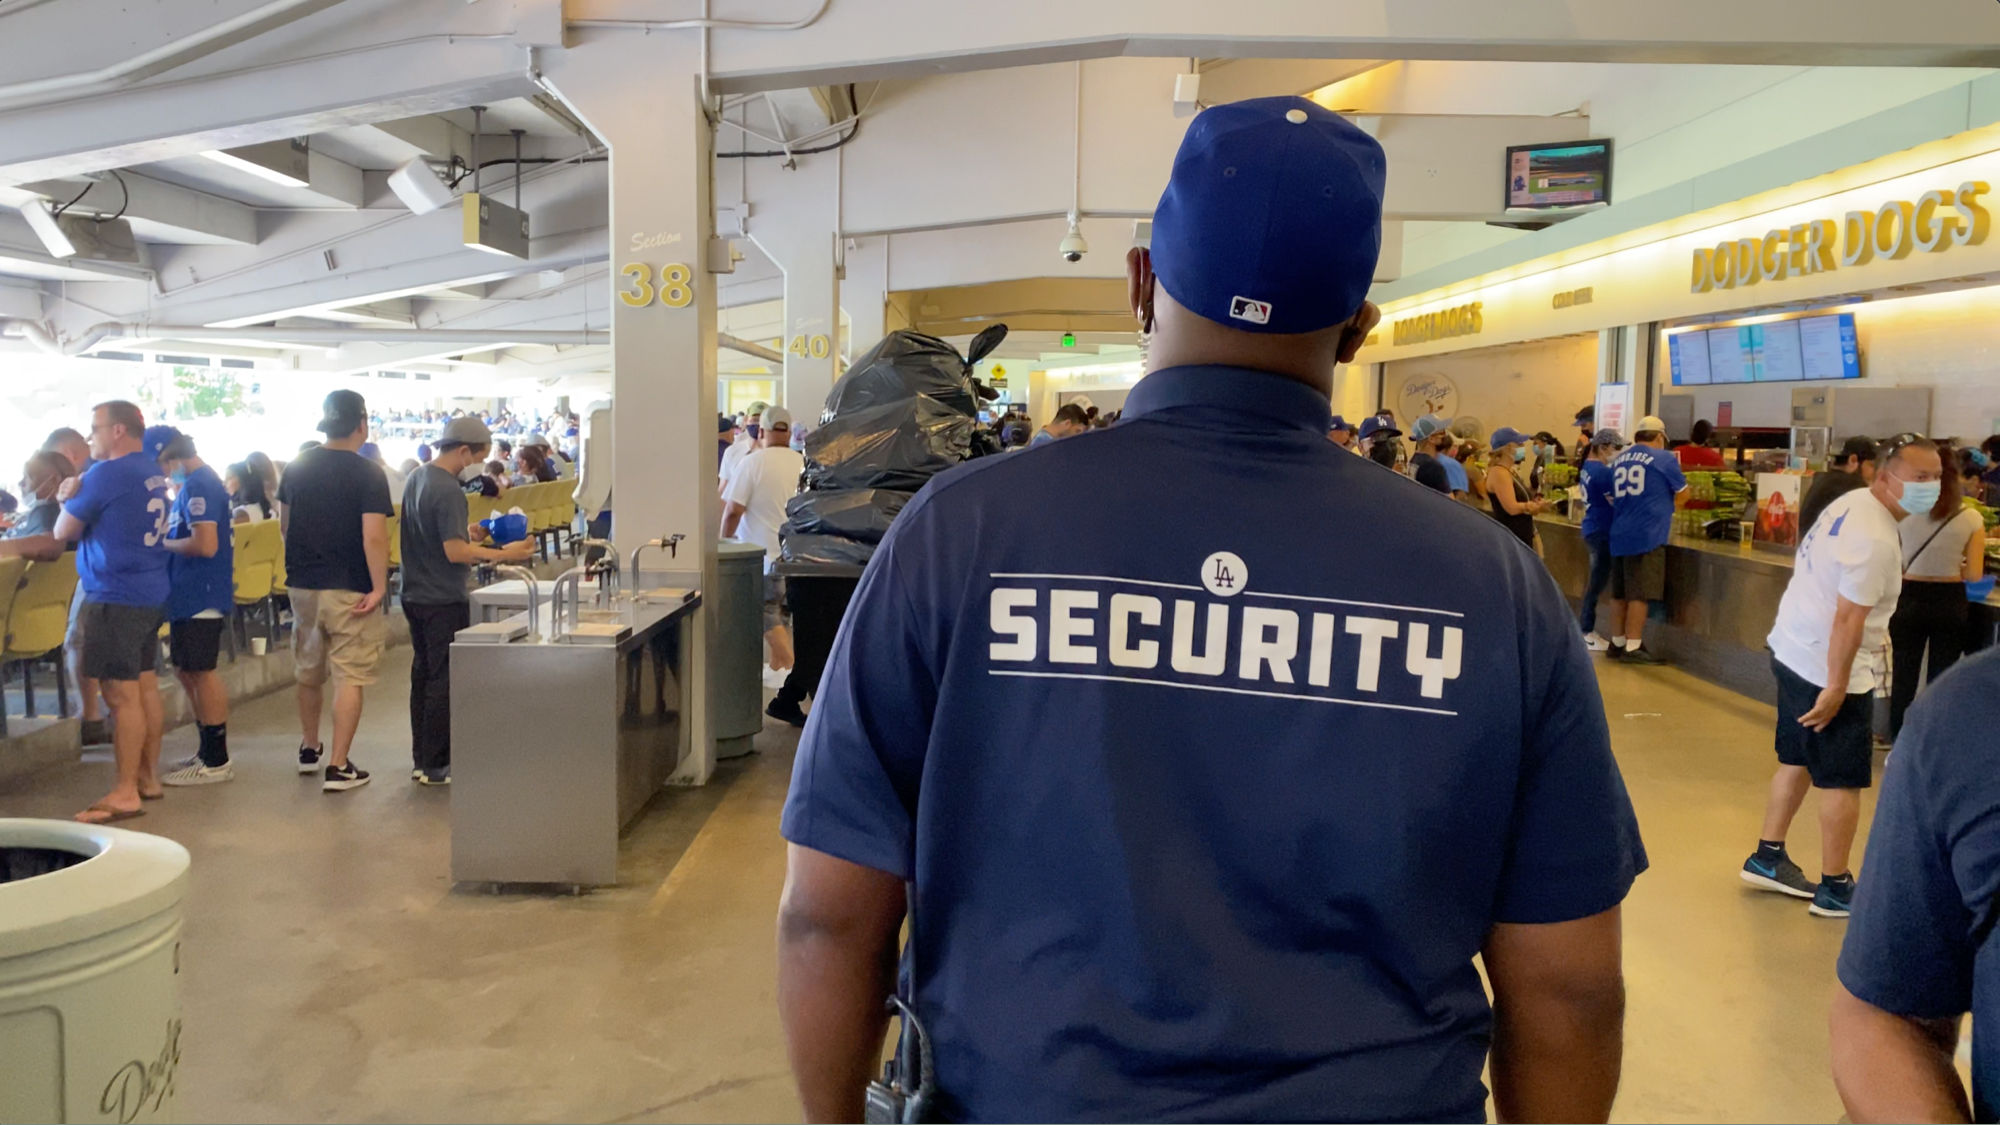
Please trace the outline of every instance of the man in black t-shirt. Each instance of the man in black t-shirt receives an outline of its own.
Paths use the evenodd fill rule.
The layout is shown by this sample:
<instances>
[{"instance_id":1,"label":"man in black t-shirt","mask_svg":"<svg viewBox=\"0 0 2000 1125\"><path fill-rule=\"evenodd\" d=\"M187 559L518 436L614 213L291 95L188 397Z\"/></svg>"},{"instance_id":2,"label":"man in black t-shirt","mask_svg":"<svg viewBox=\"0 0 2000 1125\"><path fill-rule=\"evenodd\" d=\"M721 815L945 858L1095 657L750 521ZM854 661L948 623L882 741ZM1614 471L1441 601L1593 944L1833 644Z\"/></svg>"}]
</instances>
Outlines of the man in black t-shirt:
<instances>
[{"instance_id":1,"label":"man in black t-shirt","mask_svg":"<svg viewBox=\"0 0 2000 1125\"><path fill-rule=\"evenodd\" d=\"M1816 475L1801 506L1798 529L1798 539L1801 544L1817 518L1832 501L1847 493L1870 485L1874 478L1878 449L1876 441L1864 436L1855 436L1848 439L1825 472Z\"/></svg>"},{"instance_id":2,"label":"man in black t-shirt","mask_svg":"<svg viewBox=\"0 0 2000 1125\"><path fill-rule=\"evenodd\" d=\"M324 763L323 791L336 792L366 784L371 776L349 761L349 750L362 713L364 687L375 682L377 665L386 642L386 622L380 610L388 591L388 520L395 512L383 470L357 453L369 436L365 399L355 391L337 390L327 396L318 429L328 437L322 446L303 452L283 474L277 499L285 542L287 577L294 616L298 706L302 735L298 766L301 773L319 772L323 756L319 735L324 685L330 671L338 681L331 758Z\"/></svg>"}]
</instances>

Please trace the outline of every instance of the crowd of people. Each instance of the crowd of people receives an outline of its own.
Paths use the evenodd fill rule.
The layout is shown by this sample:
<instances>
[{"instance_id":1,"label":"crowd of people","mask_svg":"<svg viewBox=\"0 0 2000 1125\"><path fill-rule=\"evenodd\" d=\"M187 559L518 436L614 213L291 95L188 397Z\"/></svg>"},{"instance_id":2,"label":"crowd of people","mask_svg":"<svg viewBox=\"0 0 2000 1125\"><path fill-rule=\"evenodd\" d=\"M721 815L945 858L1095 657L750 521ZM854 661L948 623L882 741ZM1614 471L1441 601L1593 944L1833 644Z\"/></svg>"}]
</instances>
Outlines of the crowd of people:
<instances>
[{"instance_id":1,"label":"crowd of people","mask_svg":"<svg viewBox=\"0 0 2000 1125\"><path fill-rule=\"evenodd\" d=\"M234 777L227 741L228 694L218 673L223 636L235 613L235 526L278 520L283 545L300 727L299 772L318 776L325 792L340 792L368 783L371 775L350 757L366 689L374 683L387 636L384 602L390 597L388 522L400 512L401 604L412 638L412 780L433 786L450 783L448 644L468 622L471 565L528 559L533 540L499 544L469 516L467 503L496 473L553 480L552 453L536 434L525 441L518 460L491 462L495 441L483 418L460 413L437 424L428 458L401 474L381 463L361 394L343 390L328 395L318 425L324 440L306 443L289 464L255 452L219 472L198 453L193 437L167 425L147 426L139 406L121 400L95 407L88 435L59 428L22 469L22 504L0 533L0 555L51 563L72 556L79 579L65 649L77 688L85 744L112 744L117 773L111 791L77 816L87 823L132 820L170 787L221 783ZM181 762L160 763L164 713L158 679L161 624L167 625L167 654L198 725L198 752ZM331 740L321 739L327 683L333 683Z\"/></svg>"}]
</instances>

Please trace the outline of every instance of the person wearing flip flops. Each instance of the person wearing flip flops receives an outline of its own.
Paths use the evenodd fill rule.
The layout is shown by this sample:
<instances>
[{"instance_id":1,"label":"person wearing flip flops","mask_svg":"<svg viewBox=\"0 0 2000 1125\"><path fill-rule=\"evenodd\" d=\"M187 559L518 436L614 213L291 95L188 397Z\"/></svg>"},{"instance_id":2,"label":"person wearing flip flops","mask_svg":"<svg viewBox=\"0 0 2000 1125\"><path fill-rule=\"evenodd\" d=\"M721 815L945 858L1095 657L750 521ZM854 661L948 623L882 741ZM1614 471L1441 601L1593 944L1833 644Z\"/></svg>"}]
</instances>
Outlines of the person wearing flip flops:
<instances>
[{"instance_id":1,"label":"person wearing flip flops","mask_svg":"<svg viewBox=\"0 0 2000 1125\"><path fill-rule=\"evenodd\" d=\"M163 545L171 514L166 477L141 443L146 428L141 410L129 401L111 401L94 407L89 441L94 461L89 473L63 482L63 508L53 531L56 538L78 544L77 565L83 602L79 612L84 626L82 673L98 681L112 714L117 779L111 792L75 817L85 823L111 823L143 815L143 801L163 796L158 770L164 715L156 674L158 626L170 589L168 552Z\"/></svg>"}]
</instances>

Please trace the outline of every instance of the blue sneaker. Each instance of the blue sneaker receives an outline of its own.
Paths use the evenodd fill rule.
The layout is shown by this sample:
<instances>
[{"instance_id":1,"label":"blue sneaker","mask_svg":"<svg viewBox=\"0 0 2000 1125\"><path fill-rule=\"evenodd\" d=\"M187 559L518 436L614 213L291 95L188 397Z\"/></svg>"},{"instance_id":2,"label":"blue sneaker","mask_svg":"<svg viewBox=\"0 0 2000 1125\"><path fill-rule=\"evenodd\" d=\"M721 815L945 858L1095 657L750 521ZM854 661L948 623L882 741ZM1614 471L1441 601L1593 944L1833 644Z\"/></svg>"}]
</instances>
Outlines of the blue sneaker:
<instances>
[{"instance_id":1,"label":"blue sneaker","mask_svg":"<svg viewBox=\"0 0 2000 1125\"><path fill-rule=\"evenodd\" d=\"M1839 880L1823 879L1818 885L1816 894L1808 909L1811 914L1818 917L1842 919L1850 917L1852 901L1856 886L1855 880L1850 876Z\"/></svg>"},{"instance_id":2,"label":"blue sneaker","mask_svg":"<svg viewBox=\"0 0 2000 1125\"><path fill-rule=\"evenodd\" d=\"M1775 862L1754 854L1745 861L1739 876L1744 882L1759 889L1801 898L1813 899L1822 890L1819 886L1806 878L1801 868L1782 852Z\"/></svg>"}]
</instances>

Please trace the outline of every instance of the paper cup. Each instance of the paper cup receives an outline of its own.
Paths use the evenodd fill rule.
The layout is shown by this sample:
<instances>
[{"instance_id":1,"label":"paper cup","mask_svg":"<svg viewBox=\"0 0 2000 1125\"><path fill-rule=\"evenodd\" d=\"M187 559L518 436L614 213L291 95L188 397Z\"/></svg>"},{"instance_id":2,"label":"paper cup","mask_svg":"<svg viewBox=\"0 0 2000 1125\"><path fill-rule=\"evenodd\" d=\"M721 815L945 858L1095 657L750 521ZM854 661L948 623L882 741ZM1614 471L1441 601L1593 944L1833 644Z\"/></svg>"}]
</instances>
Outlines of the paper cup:
<instances>
[{"instance_id":1,"label":"paper cup","mask_svg":"<svg viewBox=\"0 0 2000 1125\"><path fill-rule=\"evenodd\" d=\"M260 657L266 655L267 649L267 638L261 637L252 637L249 642L252 655Z\"/></svg>"}]
</instances>

